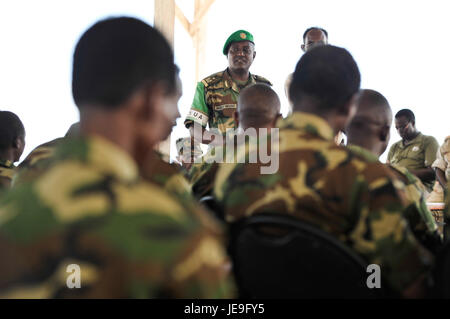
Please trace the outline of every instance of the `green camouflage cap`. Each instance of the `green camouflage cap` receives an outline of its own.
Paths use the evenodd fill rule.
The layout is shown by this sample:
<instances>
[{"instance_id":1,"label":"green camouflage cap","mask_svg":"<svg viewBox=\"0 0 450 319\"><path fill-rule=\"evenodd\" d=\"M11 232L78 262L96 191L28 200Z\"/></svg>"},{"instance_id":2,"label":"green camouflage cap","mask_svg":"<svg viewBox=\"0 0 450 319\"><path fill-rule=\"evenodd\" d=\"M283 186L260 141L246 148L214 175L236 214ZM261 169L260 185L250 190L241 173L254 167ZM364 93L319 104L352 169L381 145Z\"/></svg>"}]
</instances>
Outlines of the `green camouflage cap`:
<instances>
[{"instance_id":1,"label":"green camouflage cap","mask_svg":"<svg viewBox=\"0 0 450 319\"><path fill-rule=\"evenodd\" d=\"M189 137L184 137L186 138L181 138L177 139L176 144L177 151L179 155L183 155L183 150L187 150L191 149L191 141L195 143L194 144L192 154L195 156L200 156L204 153L203 152L201 148L200 143L194 141Z\"/></svg>"},{"instance_id":2,"label":"green camouflage cap","mask_svg":"<svg viewBox=\"0 0 450 319\"><path fill-rule=\"evenodd\" d=\"M252 34L247 31L243 30L238 30L229 36L225 43L224 47L223 48L223 54L227 56L228 49L230 45L234 42L251 41L254 45L254 39Z\"/></svg>"}]
</instances>

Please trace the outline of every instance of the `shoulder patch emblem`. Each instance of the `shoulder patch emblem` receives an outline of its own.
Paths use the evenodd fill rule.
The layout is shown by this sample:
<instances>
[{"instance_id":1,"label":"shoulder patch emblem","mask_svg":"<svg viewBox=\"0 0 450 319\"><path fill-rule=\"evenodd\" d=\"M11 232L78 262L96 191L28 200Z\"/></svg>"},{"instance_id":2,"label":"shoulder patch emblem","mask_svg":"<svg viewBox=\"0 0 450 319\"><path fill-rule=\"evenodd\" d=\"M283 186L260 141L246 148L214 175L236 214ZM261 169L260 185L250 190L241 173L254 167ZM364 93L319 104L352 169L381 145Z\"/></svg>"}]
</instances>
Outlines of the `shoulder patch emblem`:
<instances>
[{"instance_id":1,"label":"shoulder patch emblem","mask_svg":"<svg viewBox=\"0 0 450 319\"><path fill-rule=\"evenodd\" d=\"M414 146L412 149L412 151L416 152L419 151L419 147L418 146Z\"/></svg>"}]
</instances>

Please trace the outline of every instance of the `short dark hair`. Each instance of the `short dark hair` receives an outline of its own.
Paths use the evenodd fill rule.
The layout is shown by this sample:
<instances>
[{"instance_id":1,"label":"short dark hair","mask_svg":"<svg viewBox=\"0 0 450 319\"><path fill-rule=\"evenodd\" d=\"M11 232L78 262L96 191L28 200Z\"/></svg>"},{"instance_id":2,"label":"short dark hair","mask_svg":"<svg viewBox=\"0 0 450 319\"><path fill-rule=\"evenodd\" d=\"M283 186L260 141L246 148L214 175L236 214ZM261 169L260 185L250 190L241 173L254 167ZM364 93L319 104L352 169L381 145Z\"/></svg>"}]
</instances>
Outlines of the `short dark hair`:
<instances>
[{"instance_id":1,"label":"short dark hair","mask_svg":"<svg viewBox=\"0 0 450 319\"><path fill-rule=\"evenodd\" d=\"M307 29L306 30L303 35L303 40L305 43L306 37L308 32L314 29L316 29L320 30L324 33L328 40L328 33L325 29L318 27L311 27Z\"/></svg>"},{"instance_id":2,"label":"short dark hair","mask_svg":"<svg viewBox=\"0 0 450 319\"><path fill-rule=\"evenodd\" d=\"M117 107L128 99L136 89L145 84L160 82L166 85L168 93L172 93L175 88L175 69L173 53L171 48L167 41L159 31L140 20L128 17L106 19L96 23L85 32L77 43L74 53L73 62L72 92L77 107L85 103L90 103L111 108Z\"/></svg>"},{"instance_id":3,"label":"short dark hair","mask_svg":"<svg viewBox=\"0 0 450 319\"><path fill-rule=\"evenodd\" d=\"M4 151L11 147L13 147L15 142L17 138L25 136L25 130L23 124L20 119L17 115L11 112L7 111L0 111L0 150Z\"/></svg>"},{"instance_id":4,"label":"short dark hair","mask_svg":"<svg viewBox=\"0 0 450 319\"><path fill-rule=\"evenodd\" d=\"M399 111L398 111L395 116L396 119L401 117L405 117L408 121L413 123L414 125L415 123L415 116L413 112L409 109L403 109Z\"/></svg>"},{"instance_id":5,"label":"short dark hair","mask_svg":"<svg viewBox=\"0 0 450 319\"><path fill-rule=\"evenodd\" d=\"M262 83L257 83L244 88L239 94L237 111L241 122L255 128L263 127L273 121L280 112L280 101L278 96L274 90L269 85Z\"/></svg>"},{"instance_id":6,"label":"short dark hair","mask_svg":"<svg viewBox=\"0 0 450 319\"><path fill-rule=\"evenodd\" d=\"M367 105L371 107L378 106L386 106L390 107L389 103L385 96L384 96L380 93L374 90L368 89L364 89L360 91L358 99L358 105Z\"/></svg>"},{"instance_id":7,"label":"short dark hair","mask_svg":"<svg viewBox=\"0 0 450 319\"><path fill-rule=\"evenodd\" d=\"M359 91L361 79L359 70L355 61L349 52L342 48L329 45L316 47L310 50L303 55L297 64L289 89L289 96L295 106L303 99L307 97L313 100L319 110L326 112L336 108L345 104Z\"/></svg>"}]
</instances>

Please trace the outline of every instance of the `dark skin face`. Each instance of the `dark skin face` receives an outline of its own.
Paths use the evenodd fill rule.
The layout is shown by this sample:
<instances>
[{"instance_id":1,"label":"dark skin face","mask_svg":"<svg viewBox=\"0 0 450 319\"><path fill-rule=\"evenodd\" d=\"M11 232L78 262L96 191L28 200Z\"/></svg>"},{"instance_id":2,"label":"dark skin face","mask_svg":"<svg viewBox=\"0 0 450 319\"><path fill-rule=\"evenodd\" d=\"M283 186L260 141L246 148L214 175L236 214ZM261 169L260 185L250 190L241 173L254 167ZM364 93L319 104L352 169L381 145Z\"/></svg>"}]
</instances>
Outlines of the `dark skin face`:
<instances>
[{"instance_id":1,"label":"dark skin face","mask_svg":"<svg viewBox=\"0 0 450 319\"><path fill-rule=\"evenodd\" d=\"M304 44L301 45L302 51L306 52L314 47L328 44L328 40L325 34L322 30L318 29L311 29L307 34L304 40Z\"/></svg>"},{"instance_id":2,"label":"dark skin face","mask_svg":"<svg viewBox=\"0 0 450 319\"><path fill-rule=\"evenodd\" d=\"M402 116L401 117L395 118L395 127L398 133L404 142L410 141L411 140L415 137L417 136L417 131L414 123L409 121L406 117Z\"/></svg>"},{"instance_id":3,"label":"dark skin face","mask_svg":"<svg viewBox=\"0 0 450 319\"><path fill-rule=\"evenodd\" d=\"M404 143L408 142L414 139L419 133L416 128L414 123L410 121L405 117L401 116L402 117L395 118L395 126L399 135L400 135ZM435 178L435 174L434 170L430 167L422 169L414 170L409 170L416 176L423 181L430 181Z\"/></svg>"},{"instance_id":4,"label":"dark skin face","mask_svg":"<svg viewBox=\"0 0 450 319\"><path fill-rule=\"evenodd\" d=\"M256 55L254 44L249 41L243 41L241 42L233 42L229 47L227 56L229 65L229 69L233 77L243 81L248 80L249 70L252 64Z\"/></svg>"}]
</instances>

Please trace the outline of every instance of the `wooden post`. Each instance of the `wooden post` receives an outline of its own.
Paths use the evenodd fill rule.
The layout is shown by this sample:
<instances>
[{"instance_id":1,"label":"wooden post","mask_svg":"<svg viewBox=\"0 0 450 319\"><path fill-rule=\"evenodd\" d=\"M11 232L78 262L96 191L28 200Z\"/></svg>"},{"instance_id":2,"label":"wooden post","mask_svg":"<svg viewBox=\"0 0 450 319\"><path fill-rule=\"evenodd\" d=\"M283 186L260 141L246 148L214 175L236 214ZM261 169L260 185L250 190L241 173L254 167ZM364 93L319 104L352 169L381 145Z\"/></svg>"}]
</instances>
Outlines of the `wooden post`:
<instances>
[{"instance_id":1,"label":"wooden post","mask_svg":"<svg viewBox=\"0 0 450 319\"><path fill-rule=\"evenodd\" d=\"M154 13L154 25L157 29L163 33L172 48L174 48L174 36L175 14L175 0L155 0ZM170 161L170 135L166 140L160 143L156 148L164 155L164 159L168 162Z\"/></svg>"},{"instance_id":2,"label":"wooden post","mask_svg":"<svg viewBox=\"0 0 450 319\"><path fill-rule=\"evenodd\" d=\"M207 20L206 13L210 6L214 1L212 0L195 0L195 6L194 21L191 25L190 31L193 37L194 45L195 49L196 63L195 78L196 82L200 81L202 76L204 76L205 54L206 34Z\"/></svg>"}]
</instances>

